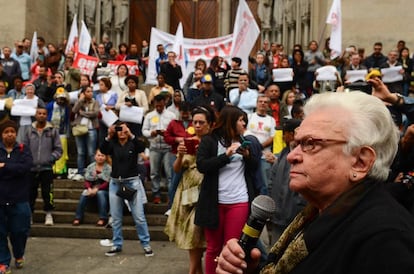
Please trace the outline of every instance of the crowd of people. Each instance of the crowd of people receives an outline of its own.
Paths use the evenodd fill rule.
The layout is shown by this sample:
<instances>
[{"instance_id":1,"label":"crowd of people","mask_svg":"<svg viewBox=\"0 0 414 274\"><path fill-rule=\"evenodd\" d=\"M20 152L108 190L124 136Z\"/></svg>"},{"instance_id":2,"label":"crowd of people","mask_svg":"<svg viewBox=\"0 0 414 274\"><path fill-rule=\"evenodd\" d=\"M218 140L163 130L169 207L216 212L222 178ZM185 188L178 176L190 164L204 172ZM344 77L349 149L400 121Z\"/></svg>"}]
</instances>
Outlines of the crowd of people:
<instances>
[{"instance_id":1,"label":"crowd of people","mask_svg":"<svg viewBox=\"0 0 414 274\"><path fill-rule=\"evenodd\" d=\"M147 199L143 182L151 181L151 203L168 203L165 232L178 247L189 251L189 274L260 272L267 273L361 273L374 271L378 273L406 273L414 268L410 258L414 253L414 186L412 158L414 147L414 100L410 97L413 63L404 41L400 41L386 56L382 54L382 42L375 43L372 55L364 56L364 51L353 46L348 46L341 56L331 59L328 38L322 51L316 41L310 41L306 51L298 43L289 55L279 43L268 43L249 59L248 70L242 69L242 59L236 56L227 61L222 56L197 60L193 72L184 75L173 51L165 52L164 45L157 45L158 56L155 61L148 58L148 43L143 41L141 54L136 44L120 43L118 53L109 40L92 48L90 53L100 59L93 75L83 74L73 66L74 52L67 53L38 36L35 62L29 57L30 39L16 42L14 48L3 46L0 65L0 274L9 273L11 258L7 238L11 241L16 268L23 267L25 246L40 184L46 225L53 226L53 179L66 177L84 183L85 188L81 195L72 225L82 225L88 201L96 201L99 215L96 226L112 226L113 238L106 256L113 256L123 251L122 221L125 207L131 212L145 256L154 256L144 209ZM259 194L272 196L278 208L267 227L269 237L258 241L256 250L242 250L237 241L249 216L251 203ZM141 90L140 79L145 79L148 62L155 62L158 82L147 92ZM127 65L121 63L113 73L106 65L109 60L133 60L139 68L141 77L130 73ZM69 173L68 155L76 155L76 173ZM168 200L162 200L161 186L164 181L168 188ZM397 75L390 81L387 72L394 67ZM69 146L68 138L74 138L76 147ZM185 83L182 87L179 80L184 77ZM205 267L201 263L205 252Z\"/></svg>"}]
</instances>

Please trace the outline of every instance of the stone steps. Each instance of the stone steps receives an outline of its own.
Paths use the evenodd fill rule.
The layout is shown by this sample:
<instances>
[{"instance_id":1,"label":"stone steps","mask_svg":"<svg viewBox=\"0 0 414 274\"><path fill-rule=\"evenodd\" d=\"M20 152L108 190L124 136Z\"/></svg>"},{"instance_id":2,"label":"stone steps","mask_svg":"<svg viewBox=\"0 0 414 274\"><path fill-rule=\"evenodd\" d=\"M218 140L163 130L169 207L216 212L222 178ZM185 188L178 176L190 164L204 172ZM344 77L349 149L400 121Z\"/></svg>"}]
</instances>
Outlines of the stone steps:
<instances>
[{"instance_id":1,"label":"stone steps","mask_svg":"<svg viewBox=\"0 0 414 274\"><path fill-rule=\"evenodd\" d=\"M99 218L98 217L96 205L92 203L87 205L83 222L80 226L72 226L72 223L80 196L83 190L83 182L78 182L66 179L54 180L54 195L55 209L53 213L55 226L44 226L44 218L43 203L41 197L40 188L38 195L33 216L33 224L31 230L31 236L36 237L55 237L78 238L112 238L112 231L110 228L98 227L95 225ZM146 190L147 196L149 202L144 206L147 221L152 241L165 241L169 239L163 232L167 217L163 215L167 209L167 193L166 188L162 188L162 204L153 204L151 197L151 185L149 181L144 184ZM138 240L133 219L125 206L123 224L123 233L124 239L131 240Z\"/></svg>"}]
</instances>

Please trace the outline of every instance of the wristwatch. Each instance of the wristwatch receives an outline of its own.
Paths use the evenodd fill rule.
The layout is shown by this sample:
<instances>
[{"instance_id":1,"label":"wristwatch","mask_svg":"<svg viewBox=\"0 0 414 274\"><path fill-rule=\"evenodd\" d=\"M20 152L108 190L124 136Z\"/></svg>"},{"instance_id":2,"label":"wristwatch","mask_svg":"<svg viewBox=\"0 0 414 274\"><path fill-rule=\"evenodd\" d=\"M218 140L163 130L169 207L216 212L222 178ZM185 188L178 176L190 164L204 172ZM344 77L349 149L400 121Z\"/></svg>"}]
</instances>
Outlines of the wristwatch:
<instances>
[{"instance_id":1,"label":"wristwatch","mask_svg":"<svg viewBox=\"0 0 414 274\"><path fill-rule=\"evenodd\" d=\"M399 93L395 93L397 97L397 101L393 104L399 106L404 104L405 100L404 102L404 97L400 94Z\"/></svg>"}]
</instances>

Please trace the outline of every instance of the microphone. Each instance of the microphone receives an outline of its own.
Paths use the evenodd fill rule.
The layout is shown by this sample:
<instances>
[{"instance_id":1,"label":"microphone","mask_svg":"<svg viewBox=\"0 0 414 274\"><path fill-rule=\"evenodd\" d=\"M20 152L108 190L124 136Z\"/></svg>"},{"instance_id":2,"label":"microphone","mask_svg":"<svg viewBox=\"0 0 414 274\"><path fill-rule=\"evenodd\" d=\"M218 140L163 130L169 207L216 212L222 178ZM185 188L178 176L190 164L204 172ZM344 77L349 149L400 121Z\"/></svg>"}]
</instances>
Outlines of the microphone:
<instances>
[{"instance_id":1,"label":"microphone","mask_svg":"<svg viewBox=\"0 0 414 274\"><path fill-rule=\"evenodd\" d=\"M251 205L251 213L244 227L243 228L239 243L246 255L246 258L250 258L250 252L256 245L260 235L266 223L270 218L276 211L276 206L274 201L271 197L264 195L258 195L253 201Z\"/></svg>"}]
</instances>

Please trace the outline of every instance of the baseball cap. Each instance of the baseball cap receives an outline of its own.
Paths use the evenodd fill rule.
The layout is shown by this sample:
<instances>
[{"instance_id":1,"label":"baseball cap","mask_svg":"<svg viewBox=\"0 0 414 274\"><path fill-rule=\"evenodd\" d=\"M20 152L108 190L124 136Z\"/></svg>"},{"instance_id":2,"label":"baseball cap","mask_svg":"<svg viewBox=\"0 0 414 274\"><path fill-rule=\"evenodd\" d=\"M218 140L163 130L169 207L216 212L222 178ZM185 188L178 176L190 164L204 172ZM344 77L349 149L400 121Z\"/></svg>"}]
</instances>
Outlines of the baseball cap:
<instances>
[{"instance_id":1,"label":"baseball cap","mask_svg":"<svg viewBox=\"0 0 414 274\"><path fill-rule=\"evenodd\" d=\"M212 83L213 81L213 80L210 74L206 74L202 77L201 82L204 83Z\"/></svg>"}]
</instances>

